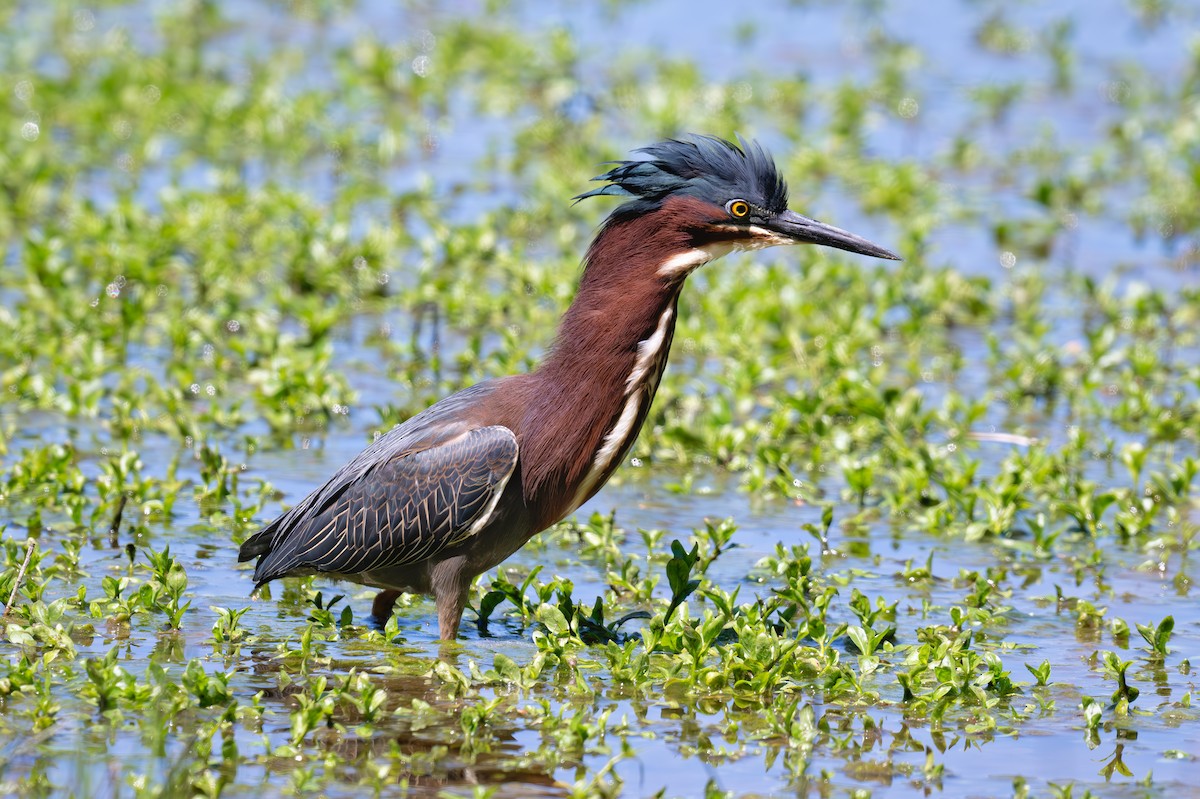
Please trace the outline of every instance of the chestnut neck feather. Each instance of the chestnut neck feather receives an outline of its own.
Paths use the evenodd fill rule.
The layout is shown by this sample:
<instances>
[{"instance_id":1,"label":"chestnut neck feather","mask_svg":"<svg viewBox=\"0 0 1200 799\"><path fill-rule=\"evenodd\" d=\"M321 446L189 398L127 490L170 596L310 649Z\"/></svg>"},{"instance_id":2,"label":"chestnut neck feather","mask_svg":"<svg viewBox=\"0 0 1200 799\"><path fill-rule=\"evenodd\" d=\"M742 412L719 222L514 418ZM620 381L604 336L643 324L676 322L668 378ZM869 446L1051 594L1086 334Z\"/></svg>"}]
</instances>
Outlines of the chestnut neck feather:
<instances>
[{"instance_id":1,"label":"chestnut neck feather","mask_svg":"<svg viewBox=\"0 0 1200 799\"><path fill-rule=\"evenodd\" d=\"M587 473L604 438L613 427L625 404L628 382L636 361L639 343L650 339L668 307L675 308L684 275L661 276L658 268L672 256L695 247L690 229L699 218L706 221L719 209L691 198L677 198L666 201L658 211L637 217L608 219L589 248L578 293L561 321L556 341L544 363L524 381L526 410L517 428L522 450L522 481L526 500L546 509L548 525L570 511L568 504ZM638 417L634 432L640 428L649 406L648 401ZM668 347L675 323L671 313L665 343ZM596 484L597 490L609 476L605 473Z\"/></svg>"}]
</instances>

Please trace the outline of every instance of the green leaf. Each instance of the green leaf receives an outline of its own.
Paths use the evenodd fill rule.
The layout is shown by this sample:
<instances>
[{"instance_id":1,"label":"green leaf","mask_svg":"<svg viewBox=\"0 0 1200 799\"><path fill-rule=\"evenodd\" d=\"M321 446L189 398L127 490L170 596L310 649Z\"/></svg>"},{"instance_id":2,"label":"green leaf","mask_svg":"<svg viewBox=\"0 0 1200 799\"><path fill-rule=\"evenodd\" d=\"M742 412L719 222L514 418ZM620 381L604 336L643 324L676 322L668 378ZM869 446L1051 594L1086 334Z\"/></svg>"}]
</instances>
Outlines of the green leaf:
<instances>
[{"instance_id":1,"label":"green leaf","mask_svg":"<svg viewBox=\"0 0 1200 799\"><path fill-rule=\"evenodd\" d=\"M481 599L479 603L478 614L478 624L486 624L494 610L501 604L508 595L505 591L493 590L486 593Z\"/></svg>"},{"instance_id":2,"label":"green leaf","mask_svg":"<svg viewBox=\"0 0 1200 799\"><path fill-rule=\"evenodd\" d=\"M534 615L538 622L544 625L551 634L560 636L570 634L570 628L566 618L558 607L548 604L541 604Z\"/></svg>"},{"instance_id":3,"label":"green leaf","mask_svg":"<svg viewBox=\"0 0 1200 799\"><path fill-rule=\"evenodd\" d=\"M521 669L513 659L501 653L497 653L494 658L494 667L496 671L504 680L514 683L520 683L522 674Z\"/></svg>"},{"instance_id":4,"label":"green leaf","mask_svg":"<svg viewBox=\"0 0 1200 799\"><path fill-rule=\"evenodd\" d=\"M673 556L668 562L666 568L669 582L672 592L672 602L677 605L698 587L699 581L689 580L692 569L698 558L698 546L694 546L690 553L685 551L678 540L672 542L671 547Z\"/></svg>"}]
</instances>

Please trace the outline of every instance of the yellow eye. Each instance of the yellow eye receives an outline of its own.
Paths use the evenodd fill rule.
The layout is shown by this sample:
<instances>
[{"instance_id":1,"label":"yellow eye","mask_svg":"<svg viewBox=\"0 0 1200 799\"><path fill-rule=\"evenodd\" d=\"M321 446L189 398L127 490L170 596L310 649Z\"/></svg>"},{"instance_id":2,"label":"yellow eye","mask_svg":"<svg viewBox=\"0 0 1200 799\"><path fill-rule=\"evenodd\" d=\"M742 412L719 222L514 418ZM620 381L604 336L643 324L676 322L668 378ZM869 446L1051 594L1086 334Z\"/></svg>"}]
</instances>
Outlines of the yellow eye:
<instances>
[{"instance_id":1,"label":"yellow eye","mask_svg":"<svg viewBox=\"0 0 1200 799\"><path fill-rule=\"evenodd\" d=\"M735 218L743 218L747 216L749 212L749 206L747 202L743 200L733 200L726 204L727 211Z\"/></svg>"}]
</instances>

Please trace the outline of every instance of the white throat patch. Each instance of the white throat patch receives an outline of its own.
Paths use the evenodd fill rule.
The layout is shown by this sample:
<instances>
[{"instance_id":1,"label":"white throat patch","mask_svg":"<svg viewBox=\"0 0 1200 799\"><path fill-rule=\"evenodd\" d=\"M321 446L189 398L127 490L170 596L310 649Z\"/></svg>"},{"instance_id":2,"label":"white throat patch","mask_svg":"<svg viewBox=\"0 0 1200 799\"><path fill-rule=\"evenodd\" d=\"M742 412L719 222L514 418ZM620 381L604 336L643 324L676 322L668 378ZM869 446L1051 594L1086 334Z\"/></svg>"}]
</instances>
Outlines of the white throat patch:
<instances>
[{"instance_id":1,"label":"white throat patch","mask_svg":"<svg viewBox=\"0 0 1200 799\"><path fill-rule=\"evenodd\" d=\"M665 260L660 266L657 273L662 277L669 278L684 277L701 266L724 255L733 249L730 244L715 244L696 248L678 253Z\"/></svg>"},{"instance_id":2,"label":"white throat patch","mask_svg":"<svg viewBox=\"0 0 1200 799\"><path fill-rule=\"evenodd\" d=\"M751 235L742 239L705 245L676 254L665 260L658 269L658 275L665 278L680 278L685 277L696 269L735 250L756 250L774 246L796 244L794 240L763 227L752 226L747 229Z\"/></svg>"}]
</instances>

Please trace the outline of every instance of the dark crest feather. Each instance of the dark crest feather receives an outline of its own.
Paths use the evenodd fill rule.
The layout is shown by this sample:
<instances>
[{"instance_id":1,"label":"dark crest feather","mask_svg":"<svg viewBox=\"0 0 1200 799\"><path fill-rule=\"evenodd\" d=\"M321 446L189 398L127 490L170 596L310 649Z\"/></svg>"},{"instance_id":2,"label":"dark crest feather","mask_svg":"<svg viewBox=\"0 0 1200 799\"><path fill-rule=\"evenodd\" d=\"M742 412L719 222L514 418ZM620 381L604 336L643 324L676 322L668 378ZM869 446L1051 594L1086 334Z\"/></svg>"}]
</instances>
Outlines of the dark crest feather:
<instances>
[{"instance_id":1,"label":"dark crest feather","mask_svg":"<svg viewBox=\"0 0 1200 799\"><path fill-rule=\"evenodd\" d=\"M786 184L779 174L772 158L757 142L745 140L739 135L737 144L713 136L689 135L679 139L669 139L635 151L649 156L644 160L617 161L612 169L592 180L606 181L608 185L577 195L576 202L589 197L616 195L634 197L613 211L613 216L637 215L653 211L669 196L690 196L721 205L733 199L742 199L773 214L786 210L788 200Z\"/></svg>"}]
</instances>

